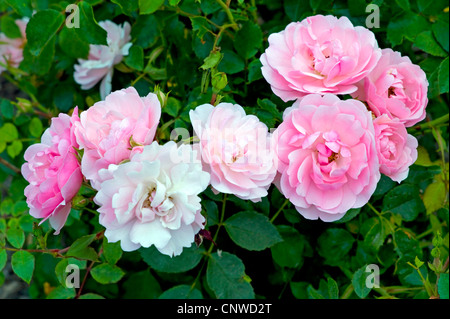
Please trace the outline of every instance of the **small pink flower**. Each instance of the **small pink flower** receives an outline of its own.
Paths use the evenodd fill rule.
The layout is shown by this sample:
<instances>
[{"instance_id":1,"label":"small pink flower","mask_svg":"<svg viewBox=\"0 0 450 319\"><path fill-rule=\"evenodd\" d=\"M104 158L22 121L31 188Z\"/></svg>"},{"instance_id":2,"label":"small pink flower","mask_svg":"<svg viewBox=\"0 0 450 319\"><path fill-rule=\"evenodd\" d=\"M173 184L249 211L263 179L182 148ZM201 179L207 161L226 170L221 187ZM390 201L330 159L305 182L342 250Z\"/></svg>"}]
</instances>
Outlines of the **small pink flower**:
<instances>
[{"instance_id":1,"label":"small pink flower","mask_svg":"<svg viewBox=\"0 0 450 319\"><path fill-rule=\"evenodd\" d=\"M99 22L100 26L107 31L107 45L90 45L89 55L87 60L81 59L78 60L79 64L75 65L74 80L79 84L84 91L93 88L101 80L100 91L101 99L104 99L111 91L111 82L115 65L121 62L124 56L128 55L129 48L132 46L130 33L132 29L127 21L122 26L118 25L111 21L107 20Z\"/></svg>"},{"instance_id":2,"label":"small pink flower","mask_svg":"<svg viewBox=\"0 0 450 319\"><path fill-rule=\"evenodd\" d=\"M412 64L411 60L407 57L402 57L399 52L395 52L390 49L383 49L381 58L373 71L363 80L358 85L358 91L351 93L353 97L366 102L377 117L383 114L387 114L391 118L399 118L407 128L421 121L425 118L426 114L428 83L425 72L418 65Z\"/></svg>"},{"instance_id":3,"label":"small pink flower","mask_svg":"<svg viewBox=\"0 0 450 319\"><path fill-rule=\"evenodd\" d=\"M328 94L321 96L317 94L311 94L296 102L284 112L284 120L274 133L277 145L276 150L279 162L280 179L277 183L280 190L296 207L300 214L309 219L321 219L325 221L334 221L340 219L349 209L361 207L367 203L374 191L380 177L379 164L376 148L371 114L361 102L354 100L341 101L336 95Z\"/></svg>"},{"instance_id":4,"label":"small pink flower","mask_svg":"<svg viewBox=\"0 0 450 319\"><path fill-rule=\"evenodd\" d=\"M65 114L61 114L57 117L52 119L51 125L44 133L41 139L41 143L31 145L25 152L24 157L26 161L22 166L21 171L23 176L30 184L25 189L25 194L31 215L36 218L43 218L41 223L48 219L51 225L55 230L55 234L59 234L60 230L64 225L71 210L71 201L78 191L81 186L83 178L78 160L76 156L76 152L74 148L78 148L74 133L74 124L79 121L77 108L76 107L71 118Z\"/></svg>"},{"instance_id":5,"label":"small pink flower","mask_svg":"<svg viewBox=\"0 0 450 319\"><path fill-rule=\"evenodd\" d=\"M124 160L129 159L132 147L130 139L138 144L147 145L152 144L161 114L161 107L156 94L150 93L145 97L141 98L138 93L132 86L128 88L116 91L107 96L105 100L96 103L87 110L80 113L80 122L76 123L75 135L80 146L84 151L81 167L86 178L91 181L92 186L97 189L101 181L98 174L99 169L108 168L108 164L118 164Z\"/></svg>"},{"instance_id":6,"label":"small pink flower","mask_svg":"<svg viewBox=\"0 0 450 319\"><path fill-rule=\"evenodd\" d=\"M375 66L380 57L381 53L374 35L370 30L360 26L354 27L347 17L338 18L331 16L316 15L305 19L300 22L292 22L281 32L271 34L268 39L270 45L261 56L262 74L271 86L273 92L284 101L299 99L310 93L319 93L348 94L353 92L357 89L355 83L365 77Z\"/></svg>"},{"instance_id":7,"label":"small pink flower","mask_svg":"<svg viewBox=\"0 0 450 319\"><path fill-rule=\"evenodd\" d=\"M13 39L8 38L2 33L0 33L0 74L5 70L6 70L5 66L8 65L15 68L19 66L23 59L23 49L26 43L26 36L25 31L29 18L24 18L15 20L15 21L21 32L22 37Z\"/></svg>"},{"instance_id":8,"label":"small pink flower","mask_svg":"<svg viewBox=\"0 0 450 319\"><path fill-rule=\"evenodd\" d=\"M403 180L408 176L409 170L409 166L413 164L416 160L418 155L417 151L418 143L415 137L407 133L405 126L397 119L391 119L385 114L382 115L374 120L375 136L376 143L380 165L380 172L391 178L391 179L400 183Z\"/></svg>"},{"instance_id":9,"label":"small pink flower","mask_svg":"<svg viewBox=\"0 0 450 319\"><path fill-rule=\"evenodd\" d=\"M254 201L260 201L262 197L267 196L267 190L270 186L277 172L273 150L271 146L271 138L266 125L253 115L247 115L241 106L228 103L220 103L215 107L209 104L200 105L194 110L190 110L190 118L195 132L200 140L199 147L205 170L211 174L211 184L214 191L224 193L233 194L242 199L248 199Z\"/></svg>"},{"instance_id":10,"label":"small pink flower","mask_svg":"<svg viewBox=\"0 0 450 319\"><path fill-rule=\"evenodd\" d=\"M155 141L150 145L143 146L141 153L135 153L128 162L118 165L111 165L100 173L105 177L94 200L99 206L100 224L106 228L105 235L109 242L120 241L123 251L132 251L142 247L155 246L161 253L171 256L176 256L182 253L183 247L190 247L200 229L204 228L205 219L202 215L199 193L203 192L209 184L209 174L203 171L200 162L195 160L197 155L190 145L183 145L179 147L172 141L161 146Z\"/></svg>"}]
</instances>

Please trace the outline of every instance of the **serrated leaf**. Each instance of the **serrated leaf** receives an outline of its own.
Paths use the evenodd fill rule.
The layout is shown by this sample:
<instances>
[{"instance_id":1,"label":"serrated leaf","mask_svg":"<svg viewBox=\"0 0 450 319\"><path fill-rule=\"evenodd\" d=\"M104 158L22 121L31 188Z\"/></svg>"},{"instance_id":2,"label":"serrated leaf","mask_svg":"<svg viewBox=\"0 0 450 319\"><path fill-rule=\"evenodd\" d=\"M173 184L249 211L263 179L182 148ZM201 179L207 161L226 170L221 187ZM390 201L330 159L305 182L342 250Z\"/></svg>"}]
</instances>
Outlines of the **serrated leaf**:
<instances>
[{"instance_id":1,"label":"serrated leaf","mask_svg":"<svg viewBox=\"0 0 450 319\"><path fill-rule=\"evenodd\" d=\"M445 58L447 59L444 59L439 67L438 76L439 90L440 94L447 93L449 92L449 57Z\"/></svg>"},{"instance_id":2,"label":"serrated leaf","mask_svg":"<svg viewBox=\"0 0 450 319\"><path fill-rule=\"evenodd\" d=\"M428 214L432 213L443 207L445 203L447 198L447 194L445 188L444 181L440 180L430 184L426 189L424 193L423 200L427 213Z\"/></svg>"},{"instance_id":3,"label":"serrated leaf","mask_svg":"<svg viewBox=\"0 0 450 319\"><path fill-rule=\"evenodd\" d=\"M112 265L107 263L103 263L92 268L91 273L92 277L98 282L102 284L107 284L116 283L121 280L125 273L122 269L115 265Z\"/></svg>"},{"instance_id":4,"label":"serrated leaf","mask_svg":"<svg viewBox=\"0 0 450 319\"><path fill-rule=\"evenodd\" d=\"M395 46L401 44L404 38L414 42L415 37L421 32L428 29L428 23L425 18L421 16L408 11L401 15L391 19L387 27L387 38L392 45Z\"/></svg>"},{"instance_id":5,"label":"serrated leaf","mask_svg":"<svg viewBox=\"0 0 450 319\"><path fill-rule=\"evenodd\" d=\"M6 234L8 242L14 247L19 249L23 246L25 239L25 235L23 230L19 228L13 227L7 229Z\"/></svg>"},{"instance_id":6,"label":"serrated leaf","mask_svg":"<svg viewBox=\"0 0 450 319\"><path fill-rule=\"evenodd\" d=\"M31 17L33 13L33 11L30 0L6 0L7 3L21 16Z\"/></svg>"},{"instance_id":7,"label":"serrated leaf","mask_svg":"<svg viewBox=\"0 0 450 319\"><path fill-rule=\"evenodd\" d=\"M122 256L123 252L122 250L119 242L113 243L108 243L106 237L105 239L104 237L102 246L103 250L103 255L108 263L112 264L116 264L120 259Z\"/></svg>"},{"instance_id":8,"label":"serrated leaf","mask_svg":"<svg viewBox=\"0 0 450 319\"><path fill-rule=\"evenodd\" d=\"M207 269L206 279L209 287L214 293L218 299L252 299L255 297L253 288L248 282L244 280L245 272L245 267L241 260L235 255L225 252L221 252L221 254L213 253L209 259Z\"/></svg>"},{"instance_id":9,"label":"serrated leaf","mask_svg":"<svg viewBox=\"0 0 450 319\"><path fill-rule=\"evenodd\" d=\"M405 183L394 188L388 192L385 196L383 200L383 211L390 211L397 214L400 214L405 221L413 221L417 217L420 212L425 210L423 203L419 195L419 189L416 185Z\"/></svg>"},{"instance_id":10,"label":"serrated leaf","mask_svg":"<svg viewBox=\"0 0 450 319\"><path fill-rule=\"evenodd\" d=\"M371 273L370 272L366 272L366 266L363 266L355 272L352 278L352 282L354 289L355 293L359 296L357 297L363 298L367 297L370 292L372 288L367 286L366 282L367 278Z\"/></svg>"},{"instance_id":11,"label":"serrated leaf","mask_svg":"<svg viewBox=\"0 0 450 319\"><path fill-rule=\"evenodd\" d=\"M248 250L258 251L263 250L283 241L275 226L272 225L267 217L256 212L248 211L235 214L229 218L224 222L224 226L230 237L236 244Z\"/></svg>"},{"instance_id":12,"label":"serrated leaf","mask_svg":"<svg viewBox=\"0 0 450 319\"><path fill-rule=\"evenodd\" d=\"M196 288L192 289L189 285L179 285L174 287L173 287L165 291L160 295L158 299L203 299L203 297L200 291Z\"/></svg>"},{"instance_id":13,"label":"serrated leaf","mask_svg":"<svg viewBox=\"0 0 450 319\"><path fill-rule=\"evenodd\" d=\"M423 51L435 56L444 57L446 57L448 53L444 51L435 39L431 31L424 31L417 35L415 39L414 44Z\"/></svg>"},{"instance_id":14,"label":"serrated leaf","mask_svg":"<svg viewBox=\"0 0 450 319\"><path fill-rule=\"evenodd\" d=\"M259 26L249 21L248 21L243 24L242 28L238 30L235 36L234 41L234 46L236 50L244 59L248 59L255 55L258 51L258 49L262 46L262 42L263 38L262 32Z\"/></svg>"},{"instance_id":15,"label":"serrated leaf","mask_svg":"<svg viewBox=\"0 0 450 319\"><path fill-rule=\"evenodd\" d=\"M271 247L271 251L272 257L275 262L282 267L297 268L301 266L303 262L303 256L304 244L302 238L296 229L292 227L288 226L280 225L277 229L283 240L283 241Z\"/></svg>"},{"instance_id":16,"label":"serrated leaf","mask_svg":"<svg viewBox=\"0 0 450 319\"><path fill-rule=\"evenodd\" d=\"M149 270L145 270L133 274L124 282L123 287L125 291L123 298L128 299L153 299L157 298L161 293L161 288L158 282L152 275Z\"/></svg>"},{"instance_id":17,"label":"serrated leaf","mask_svg":"<svg viewBox=\"0 0 450 319\"><path fill-rule=\"evenodd\" d=\"M339 290L338 285L336 281L330 277L329 279L328 277L328 290L329 298L332 299L339 299Z\"/></svg>"},{"instance_id":18,"label":"serrated leaf","mask_svg":"<svg viewBox=\"0 0 450 319\"><path fill-rule=\"evenodd\" d=\"M159 9L163 4L164 2L164 0L139 0L139 4L140 14L149 14L153 13Z\"/></svg>"},{"instance_id":19,"label":"serrated leaf","mask_svg":"<svg viewBox=\"0 0 450 319\"><path fill-rule=\"evenodd\" d=\"M218 65L220 61L221 61L223 56L222 53L221 53L217 51L212 51L209 55L209 56L204 59L204 63L199 67L204 70L205 70L213 68Z\"/></svg>"},{"instance_id":20,"label":"serrated leaf","mask_svg":"<svg viewBox=\"0 0 450 319\"><path fill-rule=\"evenodd\" d=\"M190 248L184 248L182 253L178 256L174 257L170 257L161 253L153 246L148 248L144 248L138 249L144 261L145 262L154 269L158 271L170 273L176 273L185 272L197 266L201 259L203 255L204 248L202 247L197 248L194 243Z\"/></svg>"},{"instance_id":21,"label":"serrated leaf","mask_svg":"<svg viewBox=\"0 0 450 319\"><path fill-rule=\"evenodd\" d=\"M57 287L50 292L46 298L49 299L73 299L76 295L75 288L67 288L62 286L58 286L60 287Z\"/></svg>"},{"instance_id":22,"label":"serrated leaf","mask_svg":"<svg viewBox=\"0 0 450 319\"><path fill-rule=\"evenodd\" d=\"M35 264L35 257L30 253L26 251L22 250L14 253L11 258L11 265L14 272L16 274L22 279L29 284L32 278L34 270Z\"/></svg>"},{"instance_id":23,"label":"serrated leaf","mask_svg":"<svg viewBox=\"0 0 450 319\"><path fill-rule=\"evenodd\" d=\"M98 255L96 251L91 247L88 246L92 243L96 236L96 234L91 234L93 235L87 235L80 238L75 241L71 246L67 252L66 255L67 256L75 257L81 259L85 259L95 261L99 260L98 259Z\"/></svg>"},{"instance_id":24,"label":"serrated leaf","mask_svg":"<svg viewBox=\"0 0 450 319\"><path fill-rule=\"evenodd\" d=\"M46 9L38 12L32 16L26 27L26 35L27 39L28 47L32 55L39 56L44 50L47 45L55 45L53 40L58 30L63 24L65 20L64 16L59 12L55 10L50 9Z\"/></svg>"},{"instance_id":25,"label":"serrated leaf","mask_svg":"<svg viewBox=\"0 0 450 319\"><path fill-rule=\"evenodd\" d=\"M137 45L133 45L129 50L129 54L125 58L125 63L130 67L136 70L141 71L144 69L144 55L143 48Z\"/></svg>"}]
</instances>

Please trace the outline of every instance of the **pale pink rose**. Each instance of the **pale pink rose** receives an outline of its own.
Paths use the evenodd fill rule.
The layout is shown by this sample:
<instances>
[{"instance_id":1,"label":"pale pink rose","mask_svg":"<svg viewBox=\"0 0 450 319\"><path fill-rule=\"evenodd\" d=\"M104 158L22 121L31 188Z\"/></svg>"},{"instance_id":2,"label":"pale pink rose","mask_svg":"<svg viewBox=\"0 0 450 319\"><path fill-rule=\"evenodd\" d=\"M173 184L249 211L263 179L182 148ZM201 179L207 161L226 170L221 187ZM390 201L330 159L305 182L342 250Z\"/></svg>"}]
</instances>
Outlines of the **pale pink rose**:
<instances>
[{"instance_id":1,"label":"pale pink rose","mask_svg":"<svg viewBox=\"0 0 450 319\"><path fill-rule=\"evenodd\" d=\"M121 62L124 56L128 55L129 49L132 46L130 33L131 29L130 25L127 21L122 26L118 25L111 21L107 20L98 23L102 28L107 31L107 45L90 45L89 55L87 59L78 59L79 64L75 65L74 79L79 84L83 90L88 90L95 86L98 82L102 81L100 87L100 95L103 100L111 91L111 82L115 65Z\"/></svg>"},{"instance_id":2,"label":"pale pink rose","mask_svg":"<svg viewBox=\"0 0 450 319\"><path fill-rule=\"evenodd\" d=\"M198 145L205 170L211 174L211 184L215 192L233 194L242 199L260 201L262 197L267 196L267 190L270 186L277 172L274 151L271 141L271 136L268 132L267 126L254 115L247 115L241 106L228 103L220 103L215 107L209 104L200 105L194 110L190 110L190 118L194 131L200 140Z\"/></svg>"},{"instance_id":3,"label":"pale pink rose","mask_svg":"<svg viewBox=\"0 0 450 319\"><path fill-rule=\"evenodd\" d=\"M337 96L330 94L323 95L311 94L296 102L284 112L284 120L274 133L277 143L276 150L279 160L278 167L280 178L277 184L280 190L295 206L301 215L308 219L321 219L325 221L334 221L340 219L349 209L361 207L367 203L373 193L380 178L379 165L374 135L375 134L371 114L361 102L354 100L341 101Z\"/></svg>"},{"instance_id":4,"label":"pale pink rose","mask_svg":"<svg viewBox=\"0 0 450 319\"><path fill-rule=\"evenodd\" d=\"M385 113L373 121L375 130L375 137L379 160L380 162L380 172L391 178L391 179L400 183L403 180L408 176L409 168L416 160L418 155L417 151L418 143L415 137L407 133L405 126L397 119L390 119Z\"/></svg>"},{"instance_id":5,"label":"pale pink rose","mask_svg":"<svg viewBox=\"0 0 450 319\"><path fill-rule=\"evenodd\" d=\"M83 178L78 160L76 156L76 152L74 148L78 148L74 133L74 123L79 121L77 108L75 108L72 117L62 113L57 117L53 118L50 127L42 134L41 143L31 145L25 152L24 157L26 161L22 166L21 171L23 176L30 184L26 187L24 192L27 199L30 215L36 218L43 218L41 223L48 219L51 225L55 230L55 234L59 234L60 230L64 225L71 210L71 201L78 191L81 186Z\"/></svg>"},{"instance_id":6,"label":"pale pink rose","mask_svg":"<svg viewBox=\"0 0 450 319\"><path fill-rule=\"evenodd\" d=\"M363 80L358 85L358 91L352 93L352 97L366 102L377 117L383 114L387 114L390 118L399 118L407 128L425 119L426 114L428 83L425 72L418 65L412 64L411 60L406 56L402 57L401 54L390 49L382 49L382 56L374 70Z\"/></svg>"},{"instance_id":7,"label":"pale pink rose","mask_svg":"<svg viewBox=\"0 0 450 319\"><path fill-rule=\"evenodd\" d=\"M319 93L348 94L357 90L355 83L365 77L376 65L381 53L374 35L370 30L359 26L354 27L347 17L338 18L331 16L316 15L305 19L300 22L292 22L281 32L271 34L268 39L270 45L261 56L262 68L262 74L271 86L273 92L284 101L299 99L309 93Z\"/></svg>"},{"instance_id":8,"label":"pale pink rose","mask_svg":"<svg viewBox=\"0 0 450 319\"><path fill-rule=\"evenodd\" d=\"M160 146L156 141L150 145L144 146L141 153L135 153L128 162L118 165L112 165L101 171L104 179L94 200L99 205L100 223L106 228L105 235L109 242L116 242L120 240L121 246L124 251L134 251L142 246L147 248L153 245L162 253L171 256L176 256L182 253L183 247L190 247L200 229L204 228L205 219L202 215L199 193L203 192L209 184L209 174L203 171L200 162L195 160L197 155L190 145L183 145L179 147L172 141Z\"/></svg>"},{"instance_id":9,"label":"pale pink rose","mask_svg":"<svg viewBox=\"0 0 450 319\"><path fill-rule=\"evenodd\" d=\"M29 19L26 18L14 20L21 31L22 37L13 39L8 38L2 33L0 33L0 74L6 70L6 66L8 65L15 68L19 66L23 59L23 49L26 43L26 36L25 32L27 24Z\"/></svg>"},{"instance_id":10,"label":"pale pink rose","mask_svg":"<svg viewBox=\"0 0 450 319\"><path fill-rule=\"evenodd\" d=\"M81 166L84 176L91 181L92 186L97 189L100 182L98 171L103 168L107 168L109 164L117 164L130 157L133 146L129 143L134 141L136 145L150 145L153 141L161 114L161 107L157 95L150 93L142 99L133 87L128 88L116 91L107 96L105 100L96 103L88 109L80 114L80 122L76 123L75 133L80 149L84 149Z\"/></svg>"}]
</instances>

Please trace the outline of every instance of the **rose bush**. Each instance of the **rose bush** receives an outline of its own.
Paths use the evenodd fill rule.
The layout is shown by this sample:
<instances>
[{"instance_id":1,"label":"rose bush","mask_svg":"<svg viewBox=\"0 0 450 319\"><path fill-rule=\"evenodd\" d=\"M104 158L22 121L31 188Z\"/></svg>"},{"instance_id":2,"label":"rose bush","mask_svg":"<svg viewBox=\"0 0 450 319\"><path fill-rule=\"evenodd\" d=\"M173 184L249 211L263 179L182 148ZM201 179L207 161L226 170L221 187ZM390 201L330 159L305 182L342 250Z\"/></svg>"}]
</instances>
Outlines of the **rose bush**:
<instances>
[{"instance_id":1,"label":"rose bush","mask_svg":"<svg viewBox=\"0 0 450 319\"><path fill-rule=\"evenodd\" d=\"M124 1L82 0L69 7L66 1L6 1L0 2L0 271L10 262L12 271L29 285L26 294L32 298L240 298L291 299L344 298L448 298L448 2L438 0L431 5L421 0L383 2L371 13L365 1L186 0ZM80 287L69 287L66 281L68 266L80 268ZM367 286L368 269L380 269L379 287ZM0 273L0 296L10 281L12 275Z\"/></svg>"}]
</instances>

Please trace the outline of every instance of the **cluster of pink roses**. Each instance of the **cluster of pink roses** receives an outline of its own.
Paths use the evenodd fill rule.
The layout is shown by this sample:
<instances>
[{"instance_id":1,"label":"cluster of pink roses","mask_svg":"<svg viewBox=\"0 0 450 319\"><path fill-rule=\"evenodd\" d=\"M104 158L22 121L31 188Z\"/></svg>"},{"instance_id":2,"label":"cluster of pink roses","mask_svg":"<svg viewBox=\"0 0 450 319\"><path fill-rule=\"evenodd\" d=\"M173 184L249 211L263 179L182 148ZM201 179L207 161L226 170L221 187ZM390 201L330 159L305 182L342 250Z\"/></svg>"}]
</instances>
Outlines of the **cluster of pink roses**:
<instances>
[{"instance_id":1,"label":"cluster of pink roses","mask_svg":"<svg viewBox=\"0 0 450 319\"><path fill-rule=\"evenodd\" d=\"M366 204L375 189L381 172L399 183L407 177L410 165L417 159L417 140L406 132L406 128L424 119L427 102L427 90L428 84L425 73L407 57L403 57L390 49L379 49L373 33L364 27L354 27L346 17L323 16L318 15L288 25L285 30L269 36L269 46L261 58L263 75L276 95L285 101L296 100L284 113L283 123L275 131L277 156L279 160L277 184L280 190L296 207L300 214L309 219L321 219L325 221L333 221L341 218L348 209L361 207ZM355 99L341 100L334 94L349 94Z\"/></svg>"},{"instance_id":2,"label":"cluster of pink roses","mask_svg":"<svg viewBox=\"0 0 450 319\"><path fill-rule=\"evenodd\" d=\"M382 173L399 182L406 178L410 166L417 158L417 141L405 129L424 118L427 101L427 82L424 72L407 58L389 49L379 50L373 33L363 27L354 27L347 18L318 15L296 23L290 23L284 31L270 35L268 48L261 57L263 74L275 94L286 101L296 99L293 105L285 110L282 123L273 133L255 116L247 114L238 104L220 103L216 106L205 104L190 111L190 120L199 142L192 145L171 142L161 145L154 139L161 115L161 104L153 92L142 98L133 87L111 93L78 116L77 107L71 116L60 114L42 136L42 142L27 149L22 174L30 183L24 191L33 217L48 219L57 234L64 224L71 209L71 202L85 179L97 192L93 202L99 205L100 223L106 228L105 235L110 242L120 241L123 250L129 251L153 245L161 252L171 256L181 254L183 247L191 246L195 236L205 225L205 219L201 213L200 195L210 184L214 192L234 195L245 200L260 201L273 182L305 218L332 221L339 219L350 209L365 206L373 193ZM111 51L104 47L91 47L90 60L80 62L75 75L86 87L94 85L107 73L110 79L115 57L125 55L129 47L129 24L119 30L126 38ZM335 94L351 94L355 99L341 100Z\"/></svg>"}]
</instances>

